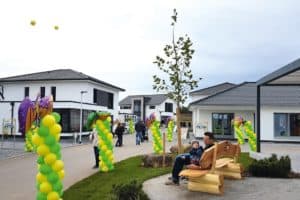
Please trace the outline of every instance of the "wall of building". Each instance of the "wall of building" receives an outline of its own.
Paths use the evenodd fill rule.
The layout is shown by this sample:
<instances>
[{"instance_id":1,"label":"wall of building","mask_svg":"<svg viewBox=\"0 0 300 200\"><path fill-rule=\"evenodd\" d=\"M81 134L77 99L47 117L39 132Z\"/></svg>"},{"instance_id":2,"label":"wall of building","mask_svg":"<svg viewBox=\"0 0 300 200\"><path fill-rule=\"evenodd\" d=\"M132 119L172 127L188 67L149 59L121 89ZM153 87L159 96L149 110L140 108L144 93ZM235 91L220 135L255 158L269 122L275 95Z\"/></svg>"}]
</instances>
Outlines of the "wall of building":
<instances>
[{"instance_id":1,"label":"wall of building","mask_svg":"<svg viewBox=\"0 0 300 200\"><path fill-rule=\"evenodd\" d=\"M274 134L274 113L300 113L300 107L289 107L267 106L263 106L261 109L261 139L264 140L283 141L300 141L300 137L275 137Z\"/></svg>"},{"instance_id":2,"label":"wall of building","mask_svg":"<svg viewBox=\"0 0 300 200\"><path fill-rule=\"evenodd\" d=\"M215 113L234 113L234 116L241 116L246 120L250 120L254 125L254 108L248 107L230 107L220 106L208 107L210 106L203 107L197 106L199 107L191 107L191 111L193 112L193 128L194 134L195 134L199 137L203 137L203 132L206 131L212 131L212 114ZM207 128L202 130L198 128L196 128L200 126L201 127L205 126Z\"/></svg>"}]
</instances>

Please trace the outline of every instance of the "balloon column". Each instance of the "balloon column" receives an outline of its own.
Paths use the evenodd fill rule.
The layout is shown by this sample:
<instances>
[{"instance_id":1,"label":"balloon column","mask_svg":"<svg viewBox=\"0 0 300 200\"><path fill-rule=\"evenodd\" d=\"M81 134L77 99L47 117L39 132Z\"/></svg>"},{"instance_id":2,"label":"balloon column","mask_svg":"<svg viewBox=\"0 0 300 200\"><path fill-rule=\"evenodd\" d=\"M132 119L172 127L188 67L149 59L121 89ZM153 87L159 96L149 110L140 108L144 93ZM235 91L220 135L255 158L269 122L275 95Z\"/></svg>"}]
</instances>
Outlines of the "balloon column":
<instances>
[{"instance_id":1,"label":"balloon column","mask_svg":"<svg viewBox=\"0 0 300 200\"><path fill-rule=\"evenodd\" d=\"M132 118L130 118L129 123L129 133L132 134L133 134L135 129L134 128L134 123Z\"/></svg>"},{"instance_id":2,"label":"balloon column","mask_svg":"<svg viewBox=\"0 0 300 200\"><path fill-rule=\"evenodd\" d=\"M25 135L25 151L30 152L35 151L33 150L37 150L36 149L33 142L32 141L32 136L33 138L34 134L37 134L37 127L33 125L27 132Z\"/></svg>"},{"instance_id":3,"label":"balloon column","mask_svg":"<svg viewBox=\"0 0 300 200\"><path fill-rule=\"evenodd\" d=\"M111 132L111 120L110 113L104 112L93 112L88 116L88 120L87 125L90 129L93 126L95 126L98 133L99 143L99 148L100 152L99 156L100 164L99 162L100 171L105 172L112 171L114 168L114 164L113 166L114 161L113 148L113 136Z\"/></svg>"},{"instance_id":4,"label":"balloon column","mask_svg":"<svg viewBox=\"0 0 300 200\"><path fill-rule=\"evenodd\" d=\"M254 133L252 125L250 121L244 121L242 117L238 117L234 119L234 128L237 135L237 137L239 144L243 144L245 143L244 138L245 134L246 135L248 139L248 143L251 150L251 151L255 151L257 150L256 143L256 134Z\"/></svg>"},{"instance_id":5,"label":"balloon column","mask_svg":"<svg viewBox=\"0 0 300 200\"><path fill-rule=\"evenodd\" d=\"M151 123L150 127L151 133L152 131L153 141L153 149L155 154L159 154L163 153L163 151L162 136L160 128L160 124L156 119L154 115L155 114L151 114L150 119L149 119Z\"/></svg>"},{"instance_id":6,"label":"balloon column","mask_svg":"<svg viewBox=\"0 0 300 200\"><path fill-rule=\"evenodd\" d=\"M33 136L33 141L37 148L37 153L39 156L37 162L39 171L36 177L37 181L37 187L39 191L37 195L37 200L59 200L63 194L63 189L62 180L65 174L64 169L64 164L61 158L61 147L59 143L60 138L61 126L58 124L60 120L60 115L56 113L51 113L53 114L48 114L44 117L43 117L39 128L38 133Z\"/></svg>"},{"instance_id":7,"label":"balloon column","mask_svg":"<svg viewBox=\"0 0 300 200\"><path fill-rule=\"evenodd\" d=\"M248 142L251 150L254 151L258 150L257 149L256 145L257 143L256 138L256 134L254 133L252 125L250 121L245 121L244 124L244 130L248 138Z\"/></svg>"},{"instance_id":8,"label":"balloon column","mask_svg":"<svg viewBox=\"0 0 300 200\"><path fill-rule=\"evenodd\" d=\"M236 117L233 122L234 126L234 129L237 137L238 143L242 145L243 144L245 143L244 136L242 131L241 126L243 122L243 119L240 117Z\"/></svg>"},{"instance_id":9,"label":"balloon column","mask_svg":"<svg viewBox=\"0 0 300 200\"><path fill-rule=\"evenodd\" d=\"M173 135L174 125L174 120L170 119L168 121L167 135L167 139L170 143L173 139Z\"/></svg>"}]
</instances>

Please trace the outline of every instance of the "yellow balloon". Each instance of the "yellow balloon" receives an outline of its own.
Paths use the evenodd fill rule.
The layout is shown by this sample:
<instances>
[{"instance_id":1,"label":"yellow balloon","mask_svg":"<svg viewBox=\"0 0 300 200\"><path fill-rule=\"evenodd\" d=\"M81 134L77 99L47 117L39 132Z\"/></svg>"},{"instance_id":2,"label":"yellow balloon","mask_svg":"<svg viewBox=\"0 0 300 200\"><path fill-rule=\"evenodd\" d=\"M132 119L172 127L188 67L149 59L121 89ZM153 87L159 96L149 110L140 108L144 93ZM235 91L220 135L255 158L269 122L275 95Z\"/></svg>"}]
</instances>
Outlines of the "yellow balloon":
<instances>
[{"instance_id":1,"label":"yellow balloon","mask_svg":"<svg viewBox=\"0 0 300 200\"><path fill-rule=\"evenodd\" d=\"M111 120L111 117L107 117L107 121L110 122L111 122L112 118Z\"/></svg>"},{"instance_id":2,"label":"yellow balloon","mask_svg":"<svg viewBox=\"0 0 300 200\"><path fill-rule=\"evenodd\" d=\"M46 155L44 160L46 164L50 165L55 162L57 158L55 154L51 153L50 153Z\"/></svg>"},{"instance_id":3,"label":"yellow balloon","mask_svg":"<svg viewBox=\"0 0 300 200\"><path fill-rule=\"evenodd\" d=\"M112 155L113 154L111 150L107 150L109 151L106 151L106 154L108 157Z\"/></svg>"},{"instance_id":4,"label":"yellow balloon","mask_svg":"<svg viewBox=\"0 0 300 200\"><path fill-rule=\"evenodd\" d=\"M44 139L37 134L35 134L32 136L32 140L33 144L36 144L34 145L38 146L44 143Z\"/></svg>"},{"instance_id":5,"label":"yellow balloon","mask_svg":"<svg viewBox=\"0 0 300 200\"><path fill-rule=\"evenodd\" d=\"M114 162L112 161L114 161L114 156L112 155L109 156L110 161Z\"/></svg>"},{"instance_id":6,"label":"yellow balloon","mask_svg":"<svg viewBox=\"0 0 300 200\"><path fill-rule=\"evenodd\" d=\"M40 183L47 181L47 177L41 173L38 173L36 176L36 180Z\"/></svg>"},{"instance_id":7,"label":"yellow balloon","mask_svg":"<svg viewBox=\"0 0 300 200\"><path fill-rule=\"evenodd\" d=\"M107 137L108 137L109 140L112 140L113 138L113 136L110 132Z\"/></svg>"},{"instance_id":8,"label":"yellow balloon","mask_svg":"<svg viewBox=\"0 0 300 200\"><path fill-rule=\"evenodd\" d=\"M50 128L51 127L55 124L55 120L54 116L50 115L46 115L42 120L43 125Z\"/></svg>"},{"instance_id":9,"label":"yellow balloon","mask_svg":"<svg viewBox=\"0 0 300 200\"><path fill-rule=\"evenodd\" d=\"M103 146L105 144L103 140L100 140L99 142L100 146Z\"/></svg>"},{"instance_id":10,"label":"yellow balloon","mask_svg":"<svg viewBox=\"0 0 300 200\"><path fill-rule=\"evenodd\" d=\"M107 172L108 170L109 169L105 166L103 166L101 170L104 172Z\"/></svg>"},{"instance_id":11,"label":"yellow balloon","mask_svg":"<svg viewBox=\"0 0 300 200\"><path fill-rule=\"evenodd\" d=\"M60 135L58 134L59 135L55 135L55 138L58 143L60 140Z\"/></svg>"},{"instance_id":12,"label":"yellow balloon","mask_svg":"<svg viewBox=\"0 0 300 200\"><path fill-rule=\"evenodd\" d=\"M44 156L50 152L49 148L44 144L40 145L37 149L37 151L38 155L43 156Z\"/></svg>"},{"instance_id":13,"label":"yellow balloon","mask_svg":"<svg viewBox=\"0 0 300 200\"><path fill-rule=\"evenodd\" d=\"M54 124L54 125L50 127L50 133L53 135L58 135L61 131L62 129L60 125L58 124Z\"/></svg>"},{"instance_id":14,"label":"yellow balloon","mask_svg":"<svg viewBox=\"0 0 300 200\"><path fill-rule=\"evenodd\" d=\"M65 176L65 171L64 170L60 170L58 173L60 180L62 180Z\"/></svg>"},{"instance_id":15,"label":"yellow balloon","mask_svg":"<svg viewBox=\"0 0 300 200\"><path fill-rule=\"evenodd\" d=\"M52 169L57 172L63 169L64 165L64 163L60 160L56 160L52 166Z\"/></svg>"},{"instance_id":16,"label":"yellow balloon","mask_svg":"<svg viewBox=\"0 0 300 200\"><path fill-rule=\"evenodd\" d=\"M54 192L50 192L47 196L47 200L59 200L60 198L59 194L58 193L53 191Z\"/></svg>"},{"instance_id":17,"label":"yellow balloon","mask_svg":"<svg viewBox=\"0 0 300 200\"><path fill-rule=\"evenodd\" d=\"M101 146L101 151L103 151L104 152L108 150L106 149L108 149L106 145L102 145L104 146Z\"/></svg>"},{"instance_id":18,"label":"yellow balloon","mask_svg":"<svg viewBox=\"0 0 300 200\"><path fill-rule=\"evenodd\" d=\"M52 187L50 183L46 182L43 182L40 186L40 190L42 193L46 193L46 194L52 191Z\"/></svg>"}]
</instances>

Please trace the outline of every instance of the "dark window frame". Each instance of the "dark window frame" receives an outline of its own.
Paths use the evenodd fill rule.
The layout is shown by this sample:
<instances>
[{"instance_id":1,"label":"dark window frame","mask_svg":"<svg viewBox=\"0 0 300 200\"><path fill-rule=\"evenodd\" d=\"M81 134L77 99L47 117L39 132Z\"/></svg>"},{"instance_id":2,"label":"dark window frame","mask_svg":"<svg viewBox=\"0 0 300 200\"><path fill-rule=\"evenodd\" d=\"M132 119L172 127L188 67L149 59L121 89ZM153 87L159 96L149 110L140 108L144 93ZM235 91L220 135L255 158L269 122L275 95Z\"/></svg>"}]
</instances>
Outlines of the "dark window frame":
<instances>
[{"instance_id":1,"label":"dark window frame","mask_svg":"<svg viewBox=\"0 0 300 200\"><path fill-rule=\"evenodd\" d=\"M235 113L223 112L213 112L211 116L212 124L211 123L212 129L212 130L215 134L216 136L223 137L234 137L234 130L232 125L231 122L232 119L234 119ZM214 124L214 115L218 114L216 115L223 115L221 116L228 115L227 117L231 116L231 120L228 120L230 121L229 123L231 124L227 124L227 127L229 127L230 131L229 133L231 134L225 134L224 127L222 127L223 130L221 134L219 134L215 131Z\"/></svg>"},{"instance_id":2,"label":"dark window frame","mask_svg":"<svg viewBox=\"0 0 300 200\"><path fill-rule=\"evenodd\" d=\"M166 102L165 105L165 112L168 112L173 113L173 103Z\"/></svg>"},{"instance_id":3,"label":"dark window frame","mask_svg":"<svg viewBox=\"0 0 300 200\"><path fill-rule=\"evenodd\" d=\"M45 86L41 86L40 89L40 94L41 98L45 97L46 90Z\"/></svg>"},{"instance_id":4,"label":"dark window frame","mask_svg":"<svg viewBox=\"0 0 300 200\"><path fill-rule=\"evenodd\" d=\"M51 86L51 94L53 98L53 101L56 101L56 86Z\"/></svg>"},{"instance_id":5,"label":"dark window frame","mask_svg":"<svg viewBox=\"0 0 300 200\"><path fill-rule=\"evenodd\" d=\"M30 88L28 87L24 87L24 96L25 98L30 96Z\"/></svg>"}]
</instances>

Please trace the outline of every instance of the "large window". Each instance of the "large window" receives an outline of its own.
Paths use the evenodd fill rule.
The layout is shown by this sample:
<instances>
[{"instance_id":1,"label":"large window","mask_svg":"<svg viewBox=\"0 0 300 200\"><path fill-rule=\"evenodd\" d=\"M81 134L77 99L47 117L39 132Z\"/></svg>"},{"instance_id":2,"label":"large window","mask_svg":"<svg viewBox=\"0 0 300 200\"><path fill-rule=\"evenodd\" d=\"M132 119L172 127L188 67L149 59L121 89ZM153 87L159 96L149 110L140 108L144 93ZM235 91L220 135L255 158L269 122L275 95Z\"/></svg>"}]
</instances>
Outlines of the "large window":
<instances>
[{"instance_id":1,"label":"large window","mask_svg":"<svg viewBox=\"0 0 300 200\"><path fill-rule=\"evenodd\" d=\"M25 87L24 90L24 97L29 97L29 87Z\"/></svg>"},{"instance_id":2,"label":"large window","mask_svg":"<svg viewBox=\"0 0 300 200\"><path fill-rule=\"evenodd\" d=\"M173 112L173 103L165 103L165 112Z\"/></svg>"},{"instance_id":3,"label":"large window","mask_svg":"<svg viewBox=\"0 0 300 200\"><path fill-rule=\"evenodd\" d=\"M213 113L212 116L212 128L213 132L217 135L229 136L233 136L233 130L231 122L234 117L234 114L232 113Z\"/></svg>"},{"instance_id":4,"label":"large window","mask_svg":"<svg viewBox=\"0 0 300 200\"><path fill-rule=\"evenodd\" d=\"M300 113L274 113L274 135L278 137L281 136L300 136Z\"/></svg>"},{"instance_id":5,"label":"large window","mask_svg":"<svg viewBox=\"0 0 300 200\"><path fill-rule=\"evenodd\" d=\"M114 96L113 93L111 93L96 89L94 89L93 94L93 102L98 105L106 107L110 109L113 109L114 100Z\"/></svg>"}]
</instances>

